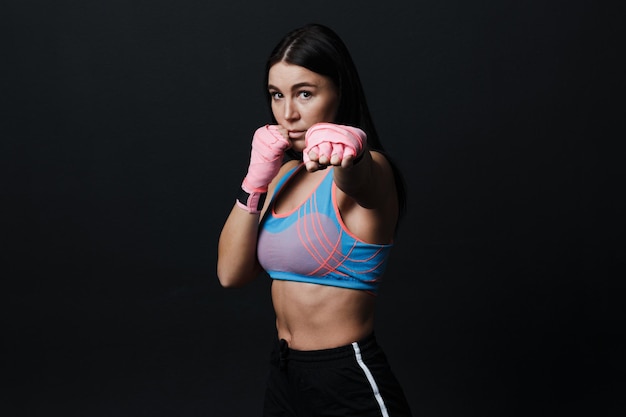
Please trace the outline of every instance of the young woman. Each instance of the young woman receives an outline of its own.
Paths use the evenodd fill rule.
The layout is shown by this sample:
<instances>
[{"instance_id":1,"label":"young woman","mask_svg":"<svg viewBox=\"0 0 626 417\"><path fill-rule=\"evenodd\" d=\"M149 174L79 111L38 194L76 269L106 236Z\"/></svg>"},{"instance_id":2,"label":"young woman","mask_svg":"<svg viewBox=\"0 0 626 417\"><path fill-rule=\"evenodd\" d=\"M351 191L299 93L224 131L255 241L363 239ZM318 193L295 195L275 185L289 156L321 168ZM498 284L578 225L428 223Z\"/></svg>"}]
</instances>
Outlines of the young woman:
<instances>
[{"instance_id":1,"label":"young woman","mask_svg":"<svg viewBox=\"0 0 626 417\"><path fill-rule=\"evenodd\" d=\"M275 48L267 61L265 81L273 121L254 132L249 168L234 206L225 223L219 239L217 273L223 287L239 287L249 282L265 271L273 279L271 295L276 316L277 342L271 358L263 416L410 416L410 411L403 392L374 336L375 301L405 201L402 175L385 152L376 133L357 71L343 41L327 26L311 24L288 33Z\"/></svg>"}]
</instances>

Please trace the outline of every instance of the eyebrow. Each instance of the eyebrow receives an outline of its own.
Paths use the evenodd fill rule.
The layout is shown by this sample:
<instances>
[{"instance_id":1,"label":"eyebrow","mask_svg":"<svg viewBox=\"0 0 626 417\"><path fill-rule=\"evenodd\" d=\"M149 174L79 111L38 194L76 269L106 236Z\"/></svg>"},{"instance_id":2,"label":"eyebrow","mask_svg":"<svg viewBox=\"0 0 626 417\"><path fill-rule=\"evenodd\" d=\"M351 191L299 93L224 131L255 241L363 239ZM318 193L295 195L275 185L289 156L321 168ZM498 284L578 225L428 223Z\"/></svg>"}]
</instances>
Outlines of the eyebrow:
<instances>
[{"instance_id":1,"label":"eyebrow","mask_svg":"<svg viewBox=\"0 0 626 417\"><path fill-rule=\"evenodd\" d=\"M303 82L295 84L291 87L291 91L299 89L303 87L310 87L317 88L320 86L318 85L313 83L307 82ZM280 92L280 89L271 84L268 84L268 90L270 89L279 90Z\"/></svg>"}]
</instances>

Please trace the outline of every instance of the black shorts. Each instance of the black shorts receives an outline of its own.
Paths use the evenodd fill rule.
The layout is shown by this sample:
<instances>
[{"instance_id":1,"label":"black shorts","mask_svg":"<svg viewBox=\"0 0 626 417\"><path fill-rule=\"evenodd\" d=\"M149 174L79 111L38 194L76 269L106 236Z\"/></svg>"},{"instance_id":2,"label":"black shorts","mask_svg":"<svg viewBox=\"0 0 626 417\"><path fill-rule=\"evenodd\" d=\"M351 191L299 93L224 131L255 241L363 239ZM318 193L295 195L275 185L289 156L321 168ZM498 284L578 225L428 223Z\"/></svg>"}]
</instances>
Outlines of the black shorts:
<instances>
[{"instance_id":1,"label":"black shorts","mask_svg":"<svg viewBox=\"0 0 626 417\"><path fill-rule=\"evenodd\" d=\"M384 353L373 335L364 340L337 348L311 351L298 351L289 348L284 340L279 341L272 352L263 413L264 417L328 417L332 416L343 417L355 416L364 417L407 417L412 415L401 387L391 370Z\"/></svg>"}]
</instances>

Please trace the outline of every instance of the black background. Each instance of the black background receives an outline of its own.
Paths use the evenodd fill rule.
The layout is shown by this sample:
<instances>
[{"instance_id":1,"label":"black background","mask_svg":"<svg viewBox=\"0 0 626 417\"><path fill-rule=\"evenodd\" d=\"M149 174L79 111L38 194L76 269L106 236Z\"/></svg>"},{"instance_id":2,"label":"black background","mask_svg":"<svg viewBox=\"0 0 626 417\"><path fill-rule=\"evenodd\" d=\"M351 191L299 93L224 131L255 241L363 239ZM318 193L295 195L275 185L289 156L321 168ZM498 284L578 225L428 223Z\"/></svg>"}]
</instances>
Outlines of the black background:
<instances>
[{"instance_id":1,"label":"black background","mask_svg":"<svg viewBox=\"0 0 626 417\"><path fill-rule=\"evenodd\" d=\"M3 378L11 386L1 394L6 416L259 416L268 354L274 334L267 276L240 290L222 290L215 275L217 239L247 166L251 133L269 117L262 95L264 59L286 31L311 21L329 24L344 38L355 59L383 142L406 174L410 202L379 298L377 335L406 391L416 416L488 416L623 415L625 379L623 334L624 189L619 177L623 156L614 145L623 133L623 51L617 35L623 24L623 10L610 10L593 1L499 1L267 2L171 0L3 1L1 8L1 128L3 324Z\"/></svg>"}]
</instances>

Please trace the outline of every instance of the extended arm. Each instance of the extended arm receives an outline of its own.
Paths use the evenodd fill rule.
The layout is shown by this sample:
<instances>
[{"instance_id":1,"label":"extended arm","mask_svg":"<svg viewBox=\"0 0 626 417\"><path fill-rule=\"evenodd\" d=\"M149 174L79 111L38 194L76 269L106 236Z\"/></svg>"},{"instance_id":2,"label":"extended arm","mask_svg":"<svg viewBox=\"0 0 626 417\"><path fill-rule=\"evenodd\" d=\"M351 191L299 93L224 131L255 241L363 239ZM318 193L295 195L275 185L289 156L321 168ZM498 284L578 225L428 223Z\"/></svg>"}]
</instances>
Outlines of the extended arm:
<instances>
[{"instance_id":1,"label":"extended arm","mask_svg":"<svg viewBox=\"0 0 626 417\"><path fill-rule=\"evenodd\" d=\"M307 146L304 152L304 161L308 171L315 171L329 165L335 166L335 182L339 189L359 206L366 209L381 209L384 215L394 211L393 204L396 200L396 194L394 177L389 163L383 155L369 150L365 133L360 129L349 126L338 125L327 123L320 123L311 127L307 133Z\"/></svg>"}]
</instances>

